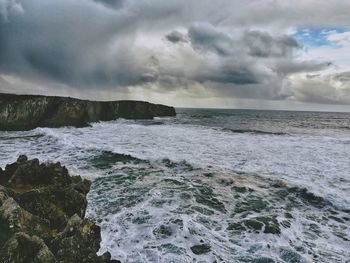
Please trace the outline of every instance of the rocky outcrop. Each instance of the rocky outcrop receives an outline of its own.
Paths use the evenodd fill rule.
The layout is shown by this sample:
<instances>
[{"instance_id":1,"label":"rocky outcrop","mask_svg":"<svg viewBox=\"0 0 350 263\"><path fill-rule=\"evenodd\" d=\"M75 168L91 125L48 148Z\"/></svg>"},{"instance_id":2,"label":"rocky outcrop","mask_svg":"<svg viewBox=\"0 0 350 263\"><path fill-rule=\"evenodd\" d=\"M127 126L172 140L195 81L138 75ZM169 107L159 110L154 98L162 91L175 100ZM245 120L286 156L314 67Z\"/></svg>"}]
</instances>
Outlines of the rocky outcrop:
<instances>
[{"instance_id":1,"label":"rocky outcrop","mask_svg":"<svg viewBox=\"0 0 350 263\"><path fill-rule=\"evenodd\" d=\"M80 127L87 126L89 122L104 121L114 120L118 118L133 119L152 119L153 117L174 116L176 115L175 109L172 107L140 101L105 101L107 102L82 100L65 97L39 96L29 95L0 94L0 130L26 130L38 127L50 127L73 126Z\"/></svg>"},{"instance_id":2,"label":"rocky outcrop","mask_svg":"<svg viewBox=\"0 0 350 263\"><path fill-rule=\"evenodd\" d=\"M101 256L96 255L101 242L100 228L89 219L84 218L87 204L86 195L90 188L90 182L78 176L74 177L69 176L67 169L59 164L40 164L37 159L27 160L27 156L20 156L16 162L6 166L4 172L0 167L0 262L6 263L47 262L83 262L96 263L119 262L111 259L111 255L107 252Z\"/></svg>"}]
</instances>

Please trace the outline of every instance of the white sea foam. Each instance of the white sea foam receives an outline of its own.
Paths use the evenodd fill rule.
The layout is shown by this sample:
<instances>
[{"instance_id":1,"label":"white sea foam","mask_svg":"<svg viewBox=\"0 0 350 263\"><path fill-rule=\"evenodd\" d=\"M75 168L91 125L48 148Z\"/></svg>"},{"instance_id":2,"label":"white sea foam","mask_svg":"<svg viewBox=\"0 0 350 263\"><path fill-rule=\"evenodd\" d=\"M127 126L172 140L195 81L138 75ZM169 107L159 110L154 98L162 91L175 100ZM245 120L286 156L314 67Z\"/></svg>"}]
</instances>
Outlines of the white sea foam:
<instances>
[{"instance_id":1,"label":"white sea foam","mask_svg":"<svg viewBox=\"0 0 350 263\"><path fill-rule=\"evenodd\" d=\"M101 221L103 239L100 254L107 250L111 252L113 257L120 259L125 262L211 262L220 258L222 262L247 262L251 262L255 258L265 257L278 259L283 251L290 253L296 248L303 248L303 257L294 251L291 257L295 260L286 262L325 262L326 259L333 258L335 262L340 262L349 255L347 251L347 242L333 234L345 225L323 219L330 214L315 207L307 205L300 206L290 200L275 200L278 195L272 191L270 181L257 176L241 176L229 174L216 173L209 177L205 177L197 171L173 174L171 170L163 169L160 175L157 168L153 167L154 171L149 166L147 176L141 176L124 185L119 179L121 175L112 179L96 181L90 195L91 202L88 211L88 215ZM258 216L277 215L280 222L286 220L284 216L285 207L296 205L291 211L293 218L289 227L282 227L281 235L266 234L242 231L238 233L227 230L228 222L241 222L242 218L247 219L253 219ZM252 190L251 194L267 203L267 207L257 211L250 211L240 212L236 209L242 207L238 204L249 200L246 195L237 196L232 190L232 186L242 186ZM209 200L214 197L225 205L226 211L215 210L210 204L207 206L195 197L203 186L210 186L213 192L205 192L205 197ZM211 253L197 256L191 252L190 247L202 242L211 245ZM162 226L166 226L170 233L162 235L154 234ZM212 213L208 214L196 211L195 207L209 208ZM114 207L118 209L105 214L105 209L101 204L109 208ZM316 261L313 255L319 255ZM309 230L312 225L315 230ZM171 179L176 181L173 185ZM180 197L186 194L185 198Z\"/></svg>"},{"instance_id":2,"label":"white sea foam","mask_svg":"<svg viewBox=\"0 0 350 263\"><path fill-rule=\"evenodd\" d=\"M325 197L341 206L350 207L350 201L348 197L350 192L350 165L349 158L350 150L349 137L332 137L303 135L293 136L256 135L247 133L239 134L221 131L205 127L186 125L144 125L129 121L106 122L96 123L91 127L79 129L69 128L52 129L46 128L41 128L31 131L33 135L45 134L38 146L36 141L27 141L23 140L19 143L6 145L2 144L2 155L1 162L6 163L9 157L13 159L17 153L25 152L32 156L36 156L49 160L60 160L70 164L72 156L79 159L92 155L87 150L102 150L131 155L140 159L157 160L167 158L173 161L186 161L198 167L205 167L209 165L221 169L225 169L250 173L255 173L285 180L292 184L306 187L315 193Z\"/></svg>"},{"instance_id":3,"label":"white sea foam","mask_svg":"<svg viewBox=\"0 0 350 263\"><path fill-rule=\"evenodd\" d=\"M87 160L104 151L130 155L139 159L151 161L153 172L145 179L135 180L133 187L111 185L109 189L96 187L100 192L109 194L101 197L93 188L89 196L90 202L88 214L100 221L103 236L101 252L109 249L115 258L124 259L128 262L204 262L213 261L212 254L194 257L188 248L202 240L211 243L213 251L224 258L224 262L233 262L231 256L246 252L248 247L266 257L279 255L281 247L289 248L290 244L303 246L302 239L315 239L315 252L336 255L346 255L347 242L337 238L333 232L344 231L343 224L315 222L313 217L322 218L322 211L307 208L293 211L294 220L292 225L278 237L274 235L263 236L252 233L241 238L229 236L223 227L220 231L217 226L227 226L221 222L229 220L231 211L225 215L216 213L209 217L209 226L200 221L201 215L197 213L189 214L175 212L186 209L185 203L177 198L163 196L169 192L159 182L159 178L168 177L181 181L188 179L186 183L192 185L198 180L213 187L219 200L230 206L234 207L236 197L230 196L230 188L205 179L201 179L203 170L211 169L217 172L222 171L229 176L237 171L260 176L246 175L245 185L250 184L252 188L265 178L284 180L290 187L294 185L305 187L310 191L330 201L339 208L350 209L350 164L349 160L350 148L350 136L345 134L340 136L296 134L282 136L271 134L236 133L208 127L172 123L168 121L161 125L149 125L142 122L119 120L118 121L95 123L90 127L77 129L68 127L59 129L41 128L26 132L0 132L0 167L14 161L19 154L26 154L31 158L36 157L42 160L60 161L67 166L72 174L79 174L93 178L121 175L124 169L120 164L110 169L100 169L90 165ZM163 244L176 244L179 248L186 249L184 253L164 254L165 249L176 249L172 246L159 248L159 242L153 235L154 229L161 224L167 223L177 217L183 221L183 230L176 229L176 225L170 224L176 235L166 238ZM184 161L202 169L199 174L174 170L166 170L159 162L166 158L177 163ZM145 214L149 217L149 222L140 225L131 221ZM320 230L320 236L314 237L315 233L308 230L309 224L315 224ZM136 203L120 203L126 195L135 193L130 199L136 198ZM142 170L137 163L134 174L139 174L151 168L147 166ZM155 206L154 201L169 200L169 205ZM313 262L313 258L304 255L303 262ZM110 205L102 214L104 202ZM198 234L187 234L187 229L191 229ZM267 244L271 245L270 249L263 248ZM113 212L113 206L119 209ZM126 170L125 174L129 175L130 171ZM263 184L259 189L264 189Z\"/></svg>"},{"instance_id":4,"label":"white sea foam","mask_svg":"<svg viewBox=\"0 0 350 263\"><path fill-rule=\"evenodd\" d=\"M350 206L350 201L348 197L350 190L350 164L349 159L350 149L349 138L343 137L336 138L332 137L303 135L293 136L280 136L266 135L258 136L250 134L235 134L198 126L182 125L165 125L147 126L128 121L117 121L96 123L91 127L81 129L69 128L52 129L46 128L39 128L30 132L16 133L16 136L45 135L40 141L23 138L16 141L7 140L1 143L1 166L13 159L19 154L24 152L31 156L36 156L46 160L59 160L64 162L71 163L71 156L82 158L89 155L88 150L101 150L133 155L138 158L153 160L168 158L174 161L180 161L184 160L199 167L205 167L209 165L219 168L267 175L286 180L291 183L301 185L342 205ZM8 137L13 136L12 133L6 133Z\"/></svg>"}]
</instances>

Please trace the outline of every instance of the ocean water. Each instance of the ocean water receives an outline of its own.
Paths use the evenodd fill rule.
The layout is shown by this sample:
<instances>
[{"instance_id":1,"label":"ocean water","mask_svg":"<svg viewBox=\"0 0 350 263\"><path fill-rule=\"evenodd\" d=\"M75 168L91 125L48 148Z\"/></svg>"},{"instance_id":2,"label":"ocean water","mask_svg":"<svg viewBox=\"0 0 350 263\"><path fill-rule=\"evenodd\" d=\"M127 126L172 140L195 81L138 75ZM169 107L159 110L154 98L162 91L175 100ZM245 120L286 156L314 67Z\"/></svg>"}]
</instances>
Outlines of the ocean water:
<instances>
[{"instance_id":1,"label":"ocean water","mask_svg":"<svg viewBox=\"0 0 350 263\"><path fill-rule=\"evenodd\" d=\"M94 181L89 194L87 216L96 220L102 228L102 240L100 253L110 251L113 257L124 262L252 262L258 263L283 262L350 262L350 113L292 112L276 111L192 109L177 109L178 115L174 118L158 118L148 121L119 120L95 123L85 128L40 128L23 132L0 132L0 168L15 160L19 154L26 154L31 158L38 158L43 161L59 161L67 167L72 175L80 175Z\"/></svg>"}]
</instances>

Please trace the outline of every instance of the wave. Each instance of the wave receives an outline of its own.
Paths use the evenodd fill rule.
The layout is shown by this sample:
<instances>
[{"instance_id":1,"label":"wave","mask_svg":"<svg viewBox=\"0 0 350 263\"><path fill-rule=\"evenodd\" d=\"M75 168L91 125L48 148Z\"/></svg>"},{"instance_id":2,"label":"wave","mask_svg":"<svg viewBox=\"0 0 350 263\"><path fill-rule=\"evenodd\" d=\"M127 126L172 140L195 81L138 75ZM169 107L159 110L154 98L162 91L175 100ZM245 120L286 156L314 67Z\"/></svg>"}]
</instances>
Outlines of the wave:
<instances>
[{"instance_id":1,"label":"wave","mask_svg":"<svg viewBox=\"0 0 350 263\"><path fill-rule=\"evenodd\" d=\"M142 121L141 123L146 126L163 125L164 123L165 122L157 121Z\"/></svg>"},{"instance_id":2,"label":"wave","mask_svg":"<svg viewBox=\"0 0 350 263\"><path fill-rule=\"evenodd\" d=\"M248 133L252 134L269 135L289 135L288 133L280 132L272 132L260 130L250 129L239 129L223 128L222 131L236 133Z\"/></svg>"},{"instance_id":3,"label":"wave","mask_svg":"<svg viewBox=\"0 0 350 263\"><path fill-rule=\"evenodd\" d=\"M38 134L34 135L24 135L18 136L20 135L16 136L4 136L6 137L0 136L0 140L11 140L22 139L26 139L39 138L45 136L44 134Z\"/></svg>"},{"instance_id":4,"label":"wave","mask_svg":"<svg viewBox=\"0 0 350 263\"><path fill-rule=\"evenodd\" d=\"M349 206L349 201L345 193L349 188L348 162L348 139L313 136L306 136L302 135L286 136L282 133L276 133L250 129L218 129L202 126L167 123L160 125L146 125L133 121L117 120L119 121L93 123L92 127L78 128L39 128L30 132L35 135L46 135L38 140L16 140L12 143L5 142L1 146L0 156L3 164L11 156L22 153L45 160L56 160L79 169L82 165L78 162L87 160L103 151L118 154L128 155L134 158L151 162L160 162L165 159L169 159L168 166L174 166L171 162L177 163L184 161L194 167L206 168L210 166L217 169L260 174L268 177L279 178L304 186L316 193L320 193L324 197L330 198L341 206ZM119 158L118 156L106 156L110 163Z\"/></svg>"},{"instance_id":5,"label":"wave","mask_svg":"<svg viewBox=\"0 0 350 263\"><path fill-rule=\"evenodd\" d=\"M289 262L291 257L297 262L312 262L312 256L320 258L319 262L329 262L330 257L342 261L348 254L346 250L348 235L345 228L340 228L349 221L345 211L340 211L333 207L330 202L304 188L291 186L288 182L267 179L263 176L255 175L250 176L219 172L210 170L182 171L177 172L174 168L182 165L166 159L161 162L167 169L154 169L151 164L147 169L136 167L127 170L127 173L119 172L107 177L97 179L94 183L89 198L88 215L101 223L102 233L101 254L106 250L111 252L113 257L129 262L194 262L200 259L204 262L213 262L219 258L224 262ZM194 248L204 244L209 248L203 253L192 253ZM300 250L300 245L306 249ZM128 261L131 257L135 261ZM299 241L306 240L305 244Z\"/></svg>"},{"instance_id":6,"label":"wave","mask_svg":"<svg viewBox=\"0 0 350 263\"><path fill-rule=\"evenodd\" d=\"M145 162L142 160L134 157L130 155L111 152L112 151L103 151L99 153L89 158L88 157L88 161L92 167L100 169L107 169L118 163L122 163L125 164L131 162L138 163Z\"/></svg>"}]
</instances>

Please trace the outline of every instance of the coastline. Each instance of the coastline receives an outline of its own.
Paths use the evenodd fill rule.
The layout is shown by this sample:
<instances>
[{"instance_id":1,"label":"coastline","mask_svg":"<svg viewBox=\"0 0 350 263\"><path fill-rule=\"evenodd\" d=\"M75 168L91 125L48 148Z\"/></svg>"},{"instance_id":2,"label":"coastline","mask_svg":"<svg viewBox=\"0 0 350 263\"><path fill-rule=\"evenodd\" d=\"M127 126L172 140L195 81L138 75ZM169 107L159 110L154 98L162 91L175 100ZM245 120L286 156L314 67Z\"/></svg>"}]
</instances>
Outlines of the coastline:
<instances>
[{"instance_id":1,"label":"coastline","mask_svg":"<svg viewBox=\"0 0 350 263\"><path fill-rule=\"evenodd\" d=\"M141 101L129 101L125 100L115 101L95 101L83 100L67 97L62 97L35 95L17 95L0 93L0 130L6 131L17 130L28 130L40 127L59 127L66 126L83 127L88 126L91 122L115 120L119 118L130 119L152 119L155 117L177 116L174 107Z\"/></svg>"}]
</instances>

